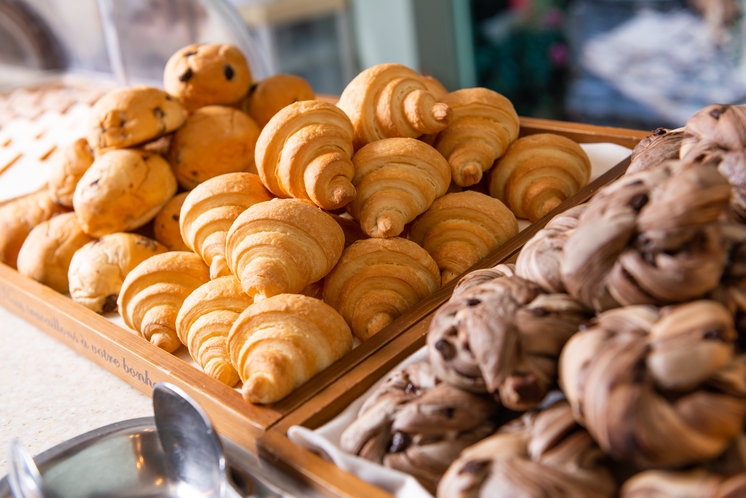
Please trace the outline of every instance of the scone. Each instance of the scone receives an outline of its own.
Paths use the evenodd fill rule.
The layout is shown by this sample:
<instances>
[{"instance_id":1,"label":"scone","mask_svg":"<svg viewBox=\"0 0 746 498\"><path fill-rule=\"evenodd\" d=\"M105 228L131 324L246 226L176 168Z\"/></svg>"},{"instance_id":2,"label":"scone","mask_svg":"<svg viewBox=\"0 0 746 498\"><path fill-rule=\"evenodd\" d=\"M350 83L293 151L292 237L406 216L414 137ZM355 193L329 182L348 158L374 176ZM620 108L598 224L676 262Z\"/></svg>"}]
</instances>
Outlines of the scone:
<instances>
[{"instance_id":1,"label":"scone","mask_svg":"<svg viewBox=\"0 0 746 498\"><path fill-rule=\"evenodd\" d=\"M264 127L275 114L285 107L298 101L311 100L315 98L311 85L302 77L289 74L277 74L260 81L251 86L248 93L241 106L242 110L251 116L260 128Z\"/></svg>"},{"instance_id":2,"label":"scone","mask_svg":"<svg viewBox=\"0 0 746 498\"><path fill-rule=\"evenodd\" d=\"M94 160L93 152L85 138L80 138L69 145L64 149L60 158L53 164L48 182L49 194L52 200L58 204L68 207L72 207L72 199L75 188L78 182L88 168L93 164Z\"/></svg>"},{"instance_id":3,"label":"scone","mask_svg":"<svg viewBox=\"0 0 746 498\"><path fill-rule=\"evenodd\" d=\"M155 218L153 223L154 237L157 241L164 245L171 251L191 251L189 247L183 240L180 230L180 210L189 192L183 192L171 198L161 210Z\"/></svg>"}]
</instances>

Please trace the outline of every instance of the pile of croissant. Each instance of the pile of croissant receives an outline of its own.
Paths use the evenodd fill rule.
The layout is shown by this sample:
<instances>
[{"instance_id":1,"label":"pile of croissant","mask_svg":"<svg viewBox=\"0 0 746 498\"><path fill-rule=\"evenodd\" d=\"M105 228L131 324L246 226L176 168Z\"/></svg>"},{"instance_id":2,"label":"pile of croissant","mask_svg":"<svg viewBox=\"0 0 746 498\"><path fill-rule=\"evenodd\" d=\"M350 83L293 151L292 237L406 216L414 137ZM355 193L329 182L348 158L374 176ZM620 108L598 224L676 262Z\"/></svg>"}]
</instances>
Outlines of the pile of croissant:
<instances>
[{"instance_id":1,"label":"pile of croissant","mask_svg":"<svg viewBox=\"0 0 746 498\"><path fill-rule=\"evenodd\" d=\"M393 371L365 402L356 419L341 435L344 450L412 475L437 497L520 496L731 498L746 496L746 228L743 205L746 171L746 106L710 106L695 114L682 130L657 130L634 150L628 174L600 190L590 201L554 217L522 250L515 264L475 271L460 279L449 302L436 311L427 334L427 361Z\"/></svg>"},{"instance_id":2,"label":"pile of croissant","mask_svg":"<svg viewBox=\"0 0 746 498\"><path fill-rule=\"evenodd\" d=\"M0 207L0 260L100 314L118 310L127 326L154 345L172 353L183 344L206 373L232 386L242 382L243 397L254 403L274 403L352 349L354 337L365 340L518 233L517 216L536 221L588 182L591 163L574 141L550 133L519 138L519 119L507 98L481 87L448 93L437 81L398 64L383 64L363 71L345 89L337 105L316 98L305 79L281 74L254 83L248 62L234 46L219 44L186 46L171 57L164 71L164 88L138 87L118 89L102 97L92 108L88 135L69 146L44 190Z\"/></svg>"}]
</instances>

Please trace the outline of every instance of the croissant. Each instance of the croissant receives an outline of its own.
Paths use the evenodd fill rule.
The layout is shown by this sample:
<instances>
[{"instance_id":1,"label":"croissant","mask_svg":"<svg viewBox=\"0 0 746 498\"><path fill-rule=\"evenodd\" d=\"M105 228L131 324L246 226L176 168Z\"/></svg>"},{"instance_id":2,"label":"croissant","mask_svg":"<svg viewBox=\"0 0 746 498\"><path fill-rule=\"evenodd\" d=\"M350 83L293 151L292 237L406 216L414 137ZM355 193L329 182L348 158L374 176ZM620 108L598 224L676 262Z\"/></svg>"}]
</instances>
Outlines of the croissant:
<instances>
[{"instance_id":1,"label":"croissant","mask_svg":"<svg viewBox=\"0 0 746 498\"><path fill-rule=\"evenodd\" d=\"M18 255L17 265L19 273L42 283L61 293L68 293L68 271L71 260L75 252L93 239L83 232L74 213L64 213L42 222L31 230Z\"/></svg>"},{"instance_id":2,"label":"croissant","mask_svg":"<svg viewBox=\"0 0 746 498\"><path fill-rule=\"evenodd\" d=\"M448 126L435 137L433 145L449 162L454 183L460 186L468 186L476 184L481 180L483 173L489 170L497 159L503 156L509 145L518 138L520 126L519 118L512 104L508 99L494 91L484 88L469 88L455 91L441 98L453 111L453 117Z\"/></svg>"},{"instance_id":3,"label":"croissant","mask_svg":"<svg viewBox=\"0 0 746 498\"><path fill-rule=\"evenodd\" d=\"M450 181L450 169L444 157L430 146L420 141L409 138L391 138L374 142L360 149L353 157L355 172L353 183L357 190L357 196L347 207L348 212L359 221L364 232L370 236L380 238L396 237L403 232L405 225L427 210L437 198L446 194Z\"/></svg>"},{"instance_id":4,"label":"croissant","mask_svg":"<svg viewBox=\"0 0 746 498\"><path fill-rule=\"evenodd\" d=\"M46 190L21 197L10 201L0 207L0 262L16 269L18 254L25 240L33 228L42 222L51 218L55 215L66 212L66 208L54 203Z\"/></svg>"},{"instance_id":5,"label":"croissant","mask_svg":"<svg viewBox=\"0 0 746 498\"><path fill-rule=\"evenodd\" d=\"M125 324L154 345L168 352L174 352L181 344L175 328L178 313L185 299L199 287L209 281L209 269L198 255L190 252L166 252L152 257L142 262L130 272L124 280L118 300L118 307Z\"/></svg>"},{"instance_id":6,"label":"croissant","mask_svg":"<svg viewBox=\"0 0 746 498\"><path fill-rule=\"evenodd\" d=\"M241 289L240 283L233 275L217 278L197 288L184 300L176 319L176 329L180 342L187 346L190 354L197 364L210 376L230 386L235 385L239 380L238 373L231 363L227 348L227 338L233 324L241 313L252 304L253 300Z\"/></svg>"},{"instance_id":7,"label":"croissant","mask_svg":"<svg viewBox=\"0 0 746 498\"><path fill-rule=\"evenodd\" d=\"M560 401L541 411L533 411L500 428L496 434L464 450L448 469L438 485L437 498L484 497L504 498L527 497L564 497L609 498L616 496L616 484L611 473L603 464L604 457L589 434L575 422L567 402Z\"/></svg>"},{"instance_id":8,"label":"croissant","mask_svg":"<svg viewBox=\"0 0 746 498\"><path fill-rule=\"evenodd\" d=\"M112 312L117 310L117 300L124 279L130 271L143 261L155 255L166 252L168 248L153 240L137 234L125 233L115 233L100 238L86 244L74 253L69 266L68 275L70 296L74 301L98 313Z\"/></svg>"},{"instance_id":9,"label":"croissant","mask_svg":"<svg viewBox=\"0 0 746 498\"><path fill-rule=\"evenodd\" d=\"M231 328L228 338L228 350L233 364L238 371L243 383L242 393L245 399L253 403L267 404L279 401L301 385L352 349L352 334L341 316L322 301L306 296L290 294L280 294L254 303L241 313Z\"/></svg>"},{"instance_id":10,"label":"croissant","mask_svg":"<svg viewBox=\"0 0 746 498\"><path fill-rule=\"evenodd\" d=\"M630 157L630 164L625 173L630 174L656 166L665 161L679 158L679 153L684 133L684 128L680 128L671 130L664 128L658 128L650 135L638 143L633 150Z\"/></svg>"},{"instance_id":11,"label":"croissant","mask_svg":"<svg viewBox=\"0 0 746 498\"><path fill-rule=\"evenodd\" d=\"M80 138L69 145L64 149L61 156L52 166L50 173L48 182L49 194L52 200L61 205L68 207L72 207L72 199L74 191L78 182L88 168L93 164L94 158L93 153L85 138Z\"/></svg>"},{"instance_id":12,"label":"croissant","mask_svg":"<svg viewBox=\"0 0 746 498\"><path fill-rule=\"evenodd\" d=\"M265 127L272 117L285 107L299 101L312 100L316 97L311 86L303 77L290 74L276 74L253 84L249 89L247 96L242 102L241 109L249 115L261 128Z\"/></svg>"},{"instance_id":13,"label":"croissant","mask_svg":"<svg viewBox=\"0 0 746 498\"><path fill-rule=\"evenodd\" d=\"M340 445L343 450L389 467L413 475L428 491L435 492L438 480L462 450L491 434L496 426L496 415L500 412L501 406L488 396L474 394L439 381L427 362L420 362L392 372L366 401L361 408L356 419L341 434Z\"/></svg>"},{"instance_id":14,"label":"croissant","mask_svg":"<svg viewBox=\"0 0 746 498\"><path fill-rule=\"evenodd\" d=\"M259 174L263 182L271 192L279 197L291 197L310 200L323 209L332 210L342 207L355 197L355 188L351 182L355 172L351 159L353 152L353 128L348 117L336 106L320 100L298 101L279 111L262 130L257 144L255 160Z\"/></svg>"},{"instance_id":15,"label":"croissant","mask_svg":"<svg viewBox=\"0 0 746 498\"><path fill-rule=\"evenodd\" d=\"M734 498L746 496L746 471L730 476L712 473L700 468L687 471L667 471L651 470L642 472L627 480L622 487L619 498L667 498L671 497L682 498Z\"/></svg>"},{"instance_id":16,"label":"croissant","mask_svg":"<svg viewBox=\"0 0 746 498\"><path fill-rule=\"evenodd\" d=\"M309 284L316 282L326 276L338 261L343 251L345 238L342 230L332 217L307 201L295 199L275 199L257 204L244 211L231 226L226 239L226 258L231 271L238 277L245 292L257 300L284 293L298 293Z\"/></svg>"},{"instance_id":17,"label":"croissant","mask_svg":"<svg viewBox=\"0 0 746 498\"><path fill-rule=\"evenodd\" d=\"M491 175L489 187L490 195L501 200L520 218L526 218L533 222L541 218L583 187L590 180L591 164L586 152L573 140L559 135L545 133L523 137L512 143L505 154L496 164Z\"/></svg>"},{"instance_id":18,"label":"croissant","mask_svg":"<svg viewBox=\"0 0 746 498\"><path fill-rule=\"evenodd\" d=\"M355 135L353 144L356 150L367 144L384 138L401 137L416 138L424 134L431 134L439 132L447 126L452 116L452 111L447 105L436 101L421 78L415 71L398 64L380 64L362 71L345 88L337 104L351 119Z\"/></svg>"},{"instance_id":19,"label":"croissant","mask_svg":"<svg viewBox=\"0 0 746 498\"><path fill-rule=\"evenodd\" d=\"M677 467L718 456L743 428L746 411L746 362L735 350L734 343L737 337L732 317L722 305L713 301L700 300L661 310L651 306L636 305L607 311L599 315L591 327L579 332L567 342L560 359L560 383L572 407L576 419L588 429L603 451L615 459L642 467Z\"/></svg>"},{"instance_id":20,"label":"croissant","mask_svg":"<svg viewBox=\"0 0 746 498\"><path fill-rule=\"evenodd\" d=\"M427 250L436 262L441 271L443 285L451 281L518 233L518 224L514 215L501 201L474 191L448 194L436 200L428 210L413 223L409 238Z\"/></svg>"},{"instance_id":21,"label":"croissant","mask_svg":"<svg viewBox=\"0 0 746 498\"><path fill-rule=\"evenodd\" d=\"M180 230L180 214L181 208L189 192L183 192L171 198L164 206L155 218L153 224L154 238L172 251L187 251L191 250L187 244L183 240Z\"/></svg>"},{"instance_id":22,"label":"croissant","mask_svg":"<svg viewBox=\"0 0 746 498\"><path fill-rule=\"evenodd\" d=\"M254 204L269 201L273 197L266 189L257 175L250 173L231 173L212 178L199 185L188 194L180 211L179 222L181 235L187 246L201 256L210 267L211 277L232 275L225 259L225 239L232 224L240 214Z\"/></svg>"},{"instance_id":23,"label":"croissant","mask_svg":"<svg viewBox=\"0 0 746 498\"><path fill-rule=\"evenodd\" d=\"M566 294L546 294L535 284L518 277L504 277L480 284L462 292L437 311L430 325L427 336L428 356L437 376L450 384L475 392L489 392L498 397L503 405L514 410L523 410L537 406L556 382L558 357L565 343L591 315L583 306Z\"/></svg>"},{"instance_id":24,"label":"croissant","mask_svg":"<svg viewBox=\"0 0 746 498\"><path fill-rule=\"evenodd\" d=\"M727 182L713 167L697 164L691 165L675 162L660 165L622 178L600 190L588 204L565 244L560 265L562 281L567 292L586 305L599 311L634 304L664 305L698 298L717 287L725 265L725 254L722 231L717 221L727 210L731 190Z\"/></svg>"},{"instance_id":25,"label":"croissant","mask_svg":"<svg viewBox=\"0 0 746 498\"><path fill-rule=\"evenodd\" d=\"M439 288L440 276L437 265L427 252L415 243L401 238L386 239L367 239L356 242L345 250L337 265L324 281L324 301L338 311L350 326L355 336L362 340L366 340L386 326L399 316Z\"/></svg>"}]
</instances>

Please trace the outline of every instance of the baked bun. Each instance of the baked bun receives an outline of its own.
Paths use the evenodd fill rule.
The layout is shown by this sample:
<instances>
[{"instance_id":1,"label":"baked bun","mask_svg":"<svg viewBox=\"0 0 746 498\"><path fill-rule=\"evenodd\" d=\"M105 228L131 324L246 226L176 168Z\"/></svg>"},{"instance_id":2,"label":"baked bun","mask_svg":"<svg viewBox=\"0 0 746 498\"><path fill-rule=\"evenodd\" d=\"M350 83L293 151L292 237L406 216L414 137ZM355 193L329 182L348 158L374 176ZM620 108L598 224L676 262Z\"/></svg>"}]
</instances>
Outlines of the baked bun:
<instances>
[{"instance_id":1,"label":"baked bun","mask_svg":"<svg viewBox=\"0 0 746 498\"><path fill-rule=\"evenodd\" d=\"M167 252L147 259L135 267L124 280L118 299L118 307L125 324L154 345L169 352L173 352L181 345L176 330L176 321L178 313L185 299L196 289L209 281L209 269L197 254L189 252Z\"/></svg>"},{"instance_id":2,"label":"baked bun","mask_svg":"<svg viewBox=\"0 0 746 498\"><path fill-rule=\"evenodd\" d=\"M138 234L124 233L114 233L88 243L75 252L70 262L68 273L69 289L72 300L98 313L112 312L117 310L117 300L124 279L131 270L143 261L153 256L167 251L166 247L153 240Z\"/></svg>"},{"instance_id":3,"label":"baked bun","mask_svg":"<svg viewBox=\"0 0 746 498\"><path fill-rule=\"evenodd\" d=\"M191 250L187 244L183 241L180 230L180 210L189 192L183 192L174 196L168 201L155 218L153 223L154 237L157 241L164 245L171 251L187 251Z\"/></svg>"},{"instance_id":4,"label":"baked bun","mask_svg":"<svg viewBox=\"0 0 746 498\"><path fill-rule=\"evenodd\" d=\"M239 110L230 107L210 105L196 110L186 121L183 127L174 134L169 153L169 160L180 186L185 189L192 189L202 182L222 174L238 172L255 172L254 157L255 148L260 130L251 118Z\"/></svg>"},{"instance_id":5,"label":"baked bun","mask_svg":"<svg viewBox=\"0 0 746 498\"><path fill-rule=\"evenodd\" d=\"M336 106L320 100L308 100L291 104L278 112L262 130L256 149L256 165L263 182L271 192L279 197L307 199L323 209L334 210L342 207L353 199L356 191L351 181L355 172L351 159L353 152L353 130L349 118Z\"/></svg>"},{"instance_id":6,"label":"baked bun","mask_svg":"<svg viewBox=\"0 0 746 498\"><path fill-rule=\"evenodd\" d=\"M88 144L96 151L112 148L124 148L154 140L179 128L184 123L184 112L179 103L165 92L157 88L138 86L114 90L99 99L91 110L89 119Z\"/></svg>"},{"instance_id":7,"label":"baked bun","mask_svg":"<svg viewBox=\"0 0 746 498\"><path fill-rule=\"evenodd\" d=\"M61 293L68 293L68 271L71 259L76 251L92 239L82 231L76 215L72 213L64 213L42 222L30 232L19 252L17 264L19 273L42 283Z\"/></svg>"},{"instance_id":8,"label":"baked bun","mask_svg":"<svg viewBox=\"0 0 746 498\"><path fill-rule=\"evenodd\" d=\"M133 230L152 220L165 204L177 192L177 184L168 162L159 155L136 149L123 149L111 151L98 157L79 181L73 196L73 206L84 231L93 237L99 237L108 234Z\"/></svg>"},{"instance_id":9,"label":"baked bun","mask_svg":"<svg viewBox=\"0 0 746 498\"><path fill-rule=\"evenodd\" d=\"M67 207L72 207L72 199L75 188L78 182L88 168L93 164L94 160L93 152L85 138L80 138L64 148L61 155L53 164L51 169L48 183L49 193L52 200L58 204Z\"/></svg>"},{"instance_id":10,"label":"baked bun","mask_svg":"<svg viewBox=\"0 0 746 498\"><path fill-rule=\"evenodd\" d=\"M269 122L272 117L285 107L296 102L315 99L315 95L311 85L302 77L289 74L277 74L260 81L251 86L247 95L240 107L262 128Z\"/></svg>"},{"instance_id":11,"label":"baked bun","mask_svg":"<svg viewBox=\"0 0 746 498\"><path fill-rule=\"evenodd\" d=\"M684 127L676 129L657 128L653 133L642 140L635 147L630 156L630 164L625 174L630 174L656 166L667 160L678 159L684 134Z\"/></svg>"},{"instance_id":12,"label":"baked bun","mask_svg":"<svg viewBox=\"0 0 746 498\"><path fill-rule=\"evenodd\" d=\"M647 470L634 475L624 483L620 491L619 498L625 498L734 498L746 496L746 473L742 468L740 473L732 474L710 472L703 468L696 468L691 470L679 471Z\"/></svg>"},{"instance_id":13,"label":"baked bun","mask_svg":"<svg viewBox=\"0 0 746 498\"><path fill-rule=\"evenodd\" d=\"M243 382L242 395L248 402L268 404L282 399L319 372L323 370L352 349L352 334L341 316L322 301L306 296L290 294L281 294L254 303L239 315L230 331L228 339L228 348L233 364L237 369Z\"/></svg>"}]
</instances>

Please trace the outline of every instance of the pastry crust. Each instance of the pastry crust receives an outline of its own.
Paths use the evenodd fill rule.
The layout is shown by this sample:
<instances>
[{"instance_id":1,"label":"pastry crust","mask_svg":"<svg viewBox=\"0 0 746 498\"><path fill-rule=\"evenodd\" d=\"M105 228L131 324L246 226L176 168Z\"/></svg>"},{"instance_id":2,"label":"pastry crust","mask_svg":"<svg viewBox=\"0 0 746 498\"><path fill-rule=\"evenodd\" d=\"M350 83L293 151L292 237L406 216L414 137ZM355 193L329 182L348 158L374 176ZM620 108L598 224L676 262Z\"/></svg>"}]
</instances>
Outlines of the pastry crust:
<instances>
[{"instance_id":1,"label":"pastry crust","mask_svg":"<svg viewBox=\"0 0 746 498\"><path fill-rule=\"evenodd\" d=\"M260 132L259 128L250 117L238 110L230 107L211 105L198 109L186 121L183 127L174 134L169 153L169 160L180 186L188 190L209 179L227 173L255 171L254 158L255 148Z\"/></svg>"},{"instance_id":2,"label":"pastry crust","mask_svg":"<svg viewBox=\"0 0 746 498\"><path fill-rule=\"evenodd\" d=\"M167 161L159 155L136 149L124 149L111 151L98 157L79 181L73 196L73 206L84 231L95 238L108 234L133 230L152 220L165 204L177 191L176 180Z\"/></svg>"},{"instance_id":3,"label":"pastry crust","mask_svg":"<svg viewBox=\"0 0 746 498\"><path fill-rule=\"evenodd\" d=\"M260 81L251 86L247 95L240 107L262 128L269 122L272 117L285 107L296 102L315 99L315 95L311 86L305 79L299 76L288 74L277 74Z\"/></svg>"},{"instance_id":4,"label":"pastry crust","mask_svg":"<svg viewBox=\"0 0 746 498\"><path fill-rule=\"evenodd\" d=\"M453 114L447 105L437 101L429 91L427 86L416 72L402 65L396 64L379 64L363 71L350 82L343 92L337 105L349 116L355 131L354 145L356 150L367 144L384 138L401 137L416 138L424 134L431 134L439 132L447 126Z\"/></svg>"},{"instance_id":5,"label":"pastry crust","mask_svg":"<svg viewBox=\"0 0 746 498\"><path fill-rule=\"evenodd\" d=\"M242 392L245 399L253 403L267 404L281 400L302 384L340 358L352 349L352 335L347 325L339 314L320 300L301 295L281 294L254 303L239 316L231 329L228 340L228 349L233 363L237 369L243 382Z\"/></svg>"},{"instance_id":6,"label":"pastry crust","mask_svg":"<svg viewBox=\"0 0 746 498\"><path fill-rule=\"evenodd\" d=\"M244 290L256 300L284 293L298 293L306 286L325 277L338 261L343 251L345 238L342 230L332 217L309 202L295 199L274 199L268 202L256 204L242 213L231 226L226 239L226 259L234 275L238 277Z\"/></svg>"},{"instance_id":7,"label":"pastry crust","mask_svg":"<svg viewBox=\"0 0 746 498\"><path fill-rule=\"evenodd\" d=\"M256 165L263 182L272 193L283 198L291 197L310 200L322 209L331 210L341 208L353 199L356 191L351 181L356 170L351 162L353 132L352 125L346 114L334 105L318 100L308 100L291 104L277 113L262 130L256 149Z\"/></svg>"},{"instance_id":8,"label":"pastry crust","mask_svg":"<svg viewBox=\"0 0 746 498\"><path fill-rule=\"evenodd\" d=\"M667 498L671 497L682 498L714 498L727 497L734 498L746 495L746 473L742 467L739 472L734 474L710 472L703 468L699 467L691 470L681 471L647 470L634 475L624 483L620 491L620 498Z\"/></svg>"},{"instance_id":9,"label":"pastry crust","mask_svg":"<svg viewBox=\"0 0 746 498\"><path fill-rule=\"evenodd\" d=\"M382 238L396 237L402 233L406 225L428 209L437 198L445 194L450 183L451 175L447 161L432 147L418 140L407 138L391 138L374 142L359 150L353 157L355 172L353 183L357 190L357 197L347 205L347 210L353 218L359 221L364 232L371 237Z\"/></svg>"},{"instance_id":10,"label":"pastry crust","mask_svg":"<svg viewBox=\"0 0 746 498\"><path fill-rule=\"evenodd\" d=\"M454 91L440 99L453 110L453 117L447 128L440 132L434 140L433 146L449 161L453 182L461 187L477 184L481 179L483 174L492 168L495 160L503 156L511 143L518 138L520 126L519 118L512 104L508 99L494 91L484 88L471 88Z\"/></svg>"},{"instance_id":11,"label":"pastry crust","mask_svg":"<svg viewBox=\"0 0 746 498\"><path fill-rule=\"evenodd\" d=\"M112 312L117 310L117 300L123 282L128 273L144 260L167 251L166 247L151 239L137 234L125 233L114 233L88 243L74 253L69 266L68 275L70 296L74 301L98 313Z\"/></svg>"},{"instance_id":12,"label":"pastry crust","mask_svg":"<svg viewBox=\"0 0 746 498\"><path fill-rule=\"evenodd\" d=\"M430 208L413 223L409 238L427 250L436 262L441 271L441 284L444 285L463 273L518 233L518 224L514 214L500 201L487 195L472 191L448 194L436 200Z\"/></svg>"},{"instance_id":13,"label":"pastry crust","mask_svg":"<svg viewBox=\"0 0 746 498\"><path fill-rule=\"evenodd\" d=\"M157 241L164 245L171 251L191 251L190 247L183 240L180 229L180 214L181 208L189 192L183 192L173 197L168 201L155 218L153 223L154 237Z\"/></svg>"},{"instance_id":14,"label":"pastry crust","mask_svg":"<svg viewBox=\"0 0 746 498\"><path fill-rule=\"evenodd\" d=\"M108 149L129 147L154 140L179 128L184 122L184 111L176 100L160 89L150 87L138 86L114 90L98 100L91 110L87 138L88 144L98 152Z\"/></svg>"},{"instance_id":15,"label":"pastry crust","mask_svg":"<svg viewBox=\"0 0 746 498\"><path fill-rule=\"evenodd\" d=\"M257 175L250 173L232 173L213 178L201 184L189 193L180 211L180 229L183 239L189 248L199 254L210 267L212 277L232 275L225 259L225 240L231 226L241 213L255 204L272 200L272 195L266 189Z\"/></svg>"},{"instance_id":16,"label":"pastry crust","mask_svg":"<svg viewBox=\"0 0 746 498\"><path fill-rule=\"evenodd\" d=\"M526 218L533 222L544 216L581 188L588 182L591 172L590 160L585 152L576 142L563 136L546 133L526 136L515 141L493 169L489 189L490 195L501 200L520 218Z\"/></svg>"},{"instance_id":17,"label":"pastry crust","mask_svg":"<svg viewBox=\"0 0 746 498\"><path fill-rule=\"evenodd\" d=\"M65 207L72 207L72 199L75 188L78 182L88 168L93 164L94 160L93 152L85 138L80 138L66 147L57 161L53 164L48 182L49 194L53 201Z\"/></svg>"},{"instance_id":18,"label":"pastry crust","mask_svg":"<svg viewBox=\"0 0 746 498\"><path fill-rule=\"evenodd\" d=\"M17 264L19 273L42 283L61 293L68 293L68 271L73 254L84 245L92 240L81 228L75 213L64 213L42 222L30 232L19 252Z\"/></svg>"},{"instance_id":19,"label":"pastry crust","mask_svg":"<svg viewBox=\"0 0 746 498\"><path fill-rule=\"evenodd\" d=\"M389 324L403 313L440 288L440 273L436 263L424 249L413 242L400 238L385 239L367 239L356 242L345 250L337 265L324 281L324 301L341 313L358 339L366 340Z\"/></svg>"},{"instance_id":20,"label":"pastry crust","mask_svg":"<svg viewBox=\"0 0 746 498\"><path fill-rule=\"evenodd\" d=\"M253 80L250 69L245 57L237 47L229 44L194 44L184 47L173 54L166 64L164 72L164 86L167 92L177 98L188 112L193 112L199 108L209 105L224 105L237 103L247 92Z\"/></svg>"},{"instance_id":21,"label":"pastry crust","mask_svg":"<svg viewBox=\"0 0 746 498\"><path fill-rule=\"evenodd\" d=\"M176 331L176 321L178 313L185 299L196 289L209 281L209 269L197 254L189 252L167 252L147 259L135 267L124 280L118 300L118 307L125 324L154 345L169 352L175 351L181 344Z\"/></svg>"}]
</instances>

